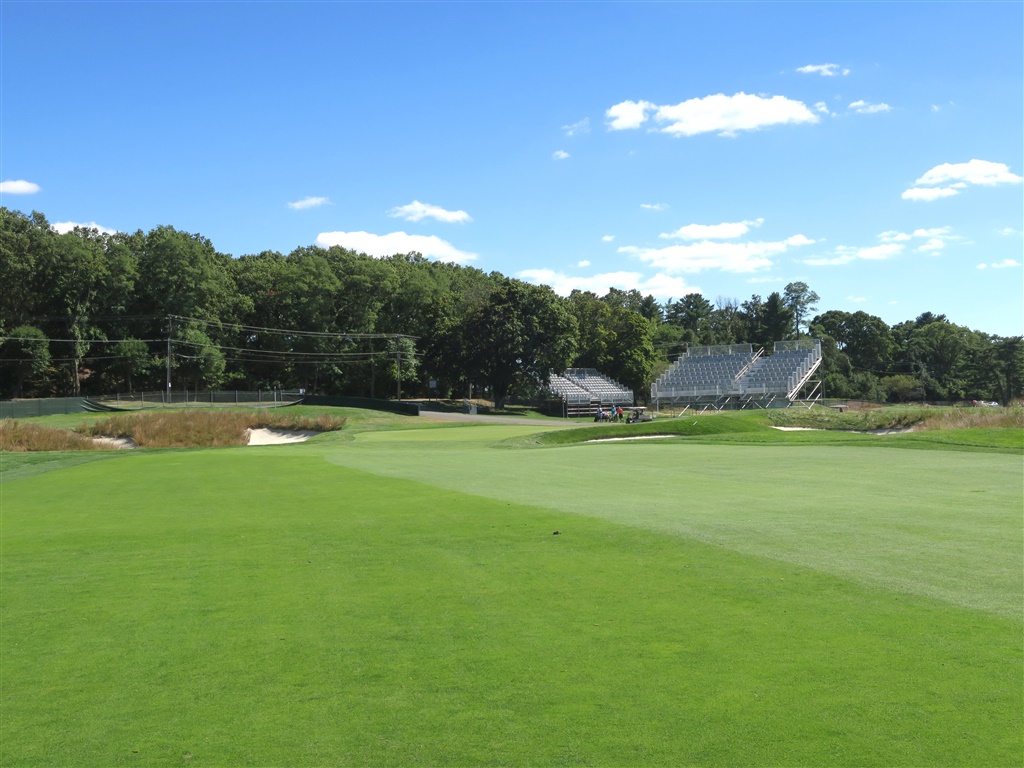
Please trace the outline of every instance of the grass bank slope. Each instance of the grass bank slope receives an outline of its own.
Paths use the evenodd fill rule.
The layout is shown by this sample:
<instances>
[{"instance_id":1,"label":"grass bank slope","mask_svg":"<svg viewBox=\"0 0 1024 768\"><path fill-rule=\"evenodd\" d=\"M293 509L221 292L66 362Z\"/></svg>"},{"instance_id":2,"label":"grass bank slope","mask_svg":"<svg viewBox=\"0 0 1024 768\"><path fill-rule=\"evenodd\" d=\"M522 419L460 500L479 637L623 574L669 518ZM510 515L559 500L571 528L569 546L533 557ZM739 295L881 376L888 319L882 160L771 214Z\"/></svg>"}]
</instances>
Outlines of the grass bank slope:
<instances>
[{"instance_id":1,"label":"grass bank slope","mask_svg":"<svg viewBox=\"0 0 1024 768\"><path fill-rule=\"evenodd\" d=\"M569 513L547 483L528 474L536 465L474 463L473 457L542 457L565 470L604 467L621 445L577 446L549 451L489 451L466 430L445 452L442 429L400 451L400 435L365 435L345 445L131 454L4 485L0 667L4 700L0 765L233 765L1012 765L1021 757L1020 622L993 613L864 584L816 569L698 541L639 522L647 505L635 503L632 521ZM513 475L532 487L531 504L386 475L404 461L437 478ZM339 465L337 455L402 459L373 474ZM766 471L744 447L717 446L734 456L728 466ZM927 541L940 523L912 515L900 519ZM714 455L702 467L723 483L735 477ZM598 486L626 488L632 478L608 473ZM738 520L725 499L717 501L721 515ZM652 454L630 452L633 470ZM917 540L893 524L897 541ZM692 468L696 454L673 454ZM451 452L462 470L437 458Z\"/></svg>"}]
</instances>

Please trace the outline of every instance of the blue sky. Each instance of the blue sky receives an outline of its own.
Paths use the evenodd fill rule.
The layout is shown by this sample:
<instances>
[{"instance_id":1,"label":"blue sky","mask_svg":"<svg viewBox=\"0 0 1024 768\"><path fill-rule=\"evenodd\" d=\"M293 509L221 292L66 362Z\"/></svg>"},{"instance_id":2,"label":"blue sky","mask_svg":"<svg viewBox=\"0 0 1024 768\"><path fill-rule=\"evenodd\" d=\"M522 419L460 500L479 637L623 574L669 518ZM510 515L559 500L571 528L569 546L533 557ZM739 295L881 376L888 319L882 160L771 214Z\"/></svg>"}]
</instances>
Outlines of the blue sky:
<instances>
[{"instance_id":1,"label":"blue sky","mask_svg":"<svg viewBox=\"0 0 1024 768\"><path fill-rule=\"evenodd\" d=\"M2 56L0 107L0 205L44 212L59 227L78 223L127 232L167 224L209 237L218 250L235 255L337 243L376 255L410 250L551 285L559 291L635 288L664 300L698 290L711 300L765 295L801 279L820 295L819 309L864 310L894 324L929 310L989 334L1016 335L1024 331L1024 184L1024 3L489 3L5 2L0 5Z\"/></svg>"}]
</instances>

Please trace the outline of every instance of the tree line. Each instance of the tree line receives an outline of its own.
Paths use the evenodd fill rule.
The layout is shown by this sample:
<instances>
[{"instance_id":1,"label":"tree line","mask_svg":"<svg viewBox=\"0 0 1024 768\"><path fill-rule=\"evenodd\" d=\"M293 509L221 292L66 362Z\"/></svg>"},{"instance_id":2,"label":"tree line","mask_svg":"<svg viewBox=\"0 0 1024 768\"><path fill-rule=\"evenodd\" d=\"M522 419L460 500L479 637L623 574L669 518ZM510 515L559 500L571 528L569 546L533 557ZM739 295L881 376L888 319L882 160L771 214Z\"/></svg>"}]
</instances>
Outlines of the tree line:
<instances>
[{"instance_id":1,"label":"tree line","mask_svg":"<svg viewBox=\"0 0 1024 768\"><path fill-rule=\"evenodd\" d=\"M652 382L690 345L751 343L757 346L808 335L824 340L822 377L826 396L882 401L984 399L1010 403L1024 388L1024 344L1021 337L998 337L951 323L944 315L928 313L893 326L865 312L818 311L819 296L805 284L797 281L768 296L711 301L696 293L662 303L637 291L611 288L604 296L578 290L563 298L551 289L471 267L431 261L415 253L374 258L339 247L300 247L285 255L273 250L234 258L215 249L209 239L164 225L146 232L108 234L82 228L60 235L41 214L0 209L0 398L163 390L169 377L175 389L303 389L311 393L407 397L485 395L501 404L510 398L534 396L550 370L593 366L644 396Z\"/></svg>"}]
</instances>

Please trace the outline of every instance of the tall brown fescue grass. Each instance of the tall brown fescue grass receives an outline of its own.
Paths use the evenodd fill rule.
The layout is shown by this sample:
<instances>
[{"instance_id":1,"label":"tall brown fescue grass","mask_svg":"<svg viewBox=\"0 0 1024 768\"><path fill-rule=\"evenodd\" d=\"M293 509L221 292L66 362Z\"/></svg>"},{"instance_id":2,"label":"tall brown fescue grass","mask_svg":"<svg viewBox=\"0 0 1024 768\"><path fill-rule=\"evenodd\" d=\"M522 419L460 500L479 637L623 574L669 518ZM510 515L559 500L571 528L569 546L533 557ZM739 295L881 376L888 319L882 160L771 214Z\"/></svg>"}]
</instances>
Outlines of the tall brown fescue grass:
<instances>
[{"instance_id":1,"label":"tall brown fescue grass","mask_svg":"<svg viewBox=\"0 0 1024 768\"><path fill-rule=\"evenodd\" d=\"M88 437L66 429L47 428L33 423L8 419L0 420L0 451L48 451L95 450L107 447L99 445Z\"/></svg>"},{"instance_id":2,"label":"tall brown fescue grass","mask_svg":"<svg viewBox=\"0 0 1024 768\"><path fill-rule=\"evenodd\" d=\"M336 431L344 428L347 418L327 415L309 416L261 409L248 411L194 410L151 412L136 414L120 414L89 424L83 424L74 430L45 427L31 422L8 419L0 421L0 451L53 451L113 449L117 446L94 442L93 437L131 438L138 447L212 447L246 445L248 441L248 430L264 428L315 432Z\"/></svg>"},{"instance_id":3,"label":"tall brown fescue grass","mask_svg":"<svg viewBox=\"0 0 1024 768\"><path fill-rule=\"evenodd\" d=\"M1009 407L995 407L987 406L964 408L950 408L935 412L925 412L917 427L924 430L942 430L976 428L1011 428L1024 429L1024 405L1014 405Z\"/></svg>"},{"instance_id":4,"label":"tall brown fescue grass","mask_svg":"<svg viewBox=\"0 0 1024 768\"><path fill-rule=\"evenodd\" d=\"M246 445L248 441L247 430L265 428L322 432L340 430L346 422L346 418L323 415L311 417L263 410L252 411L188 410L151 412L135 415L116 415L79 428L86 435L132 438L139 447L151 448L180 447L214 447Z\"/></svg>"}]
</instances>

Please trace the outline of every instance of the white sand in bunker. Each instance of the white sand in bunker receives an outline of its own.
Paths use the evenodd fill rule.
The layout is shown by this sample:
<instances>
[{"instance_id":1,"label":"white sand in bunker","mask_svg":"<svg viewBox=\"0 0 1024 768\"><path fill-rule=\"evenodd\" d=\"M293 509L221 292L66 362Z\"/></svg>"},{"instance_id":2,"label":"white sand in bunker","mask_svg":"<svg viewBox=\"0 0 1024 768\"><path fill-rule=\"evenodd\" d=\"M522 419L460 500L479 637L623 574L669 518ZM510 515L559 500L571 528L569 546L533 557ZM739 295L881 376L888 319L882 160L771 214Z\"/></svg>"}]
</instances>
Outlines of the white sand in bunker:
<instances>
[{"instance_id":1,"label":"white sand in bunker","mask_svg":"<svg viewBox=\"0 0 1024 768\"><path fill-rule=\"evenodd\" d=\"M248 446L275 445L304 442L318 433L314 431L306 430L299 431L278 429L261 428L248 430Z\"/></svg>"},{"instance_id":2,"label":"white sand in bunker","mask_svg":"<svg viewBox=\"0 0 1024 768\"><path fill-rule=\"evenodd\" d=\"M680 435L672 434L661 434L657 435L650 435L623 437L619 437L599 438L586 441L586 443L598 443L611 442L630 441L665 438L677 437Z\"/></svg>"},{"instance_id":3,"label":"white sand in bunker","mask_svg":"<svg viewBox=\"0 0 1024 768\"><path fill-rule=\"evenodd\" d=\"M122 449L133 449L138 447L136 443L133 439L126 437L106 437L102 436L92 438L93 442L98 445L103 447L121 450Z\"/></svg>"}]
</instances>

